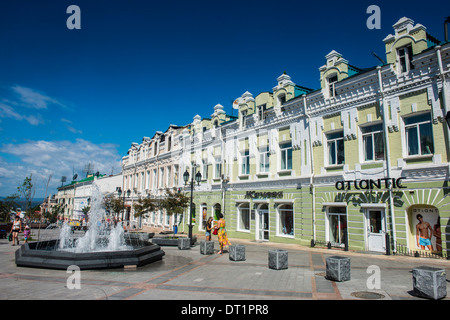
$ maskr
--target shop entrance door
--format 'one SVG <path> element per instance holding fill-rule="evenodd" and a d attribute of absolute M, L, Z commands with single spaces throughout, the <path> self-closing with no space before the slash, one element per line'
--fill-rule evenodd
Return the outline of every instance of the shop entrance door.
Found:
<path fill-rule="evenodd" d="M 385 225 L 384 221 L 385 217 L 384 210 L 380 209 L 367 209 L 366 215 L 367 223 L 367 235 L 368 249 L 369 251 L 384 252 L 386 251 L 385 238 L 385 229 L 384 225 Z"/>
<path fill-rule="evenodd" d="M 257 233 L 258 239 L 256 240 L 265 241 L 269 241 L 269 211 L 267 205 L 263 204 L 258 210 L 258 224 L 257 222 L 258 229 Z"/>

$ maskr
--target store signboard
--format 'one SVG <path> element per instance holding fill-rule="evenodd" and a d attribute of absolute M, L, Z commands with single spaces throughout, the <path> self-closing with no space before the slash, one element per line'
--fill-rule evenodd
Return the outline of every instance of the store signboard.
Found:
<path fill-rule="evenodd" d="M 402 181 L 406 177 L 401 177 L 399 178 L 386 178 L 378 179 L 374 180 L 374 179 L 350 180 L 345 180 L 337 181 L 335 185 L 337 190 L 365 190 L 380 189 L 384 188 L 389 189 L 392 185 L 392 188 L 405 188 L 407 187 L 402 185 Z"/>

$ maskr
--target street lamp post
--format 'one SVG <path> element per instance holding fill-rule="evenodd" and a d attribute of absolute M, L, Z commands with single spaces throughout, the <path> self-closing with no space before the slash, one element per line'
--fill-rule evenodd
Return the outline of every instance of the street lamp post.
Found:
<path fill-rule="evenodd" d="M 122 215 L 122 220 L 124 220 L 125 208 L 125 195 L 126 193 L 128 199 L 131 193 L 131 191 L 129 189 L 125 192 L 123 192 L 123 209 L 124 211 Z M 121 187 L 117 187 L 116 190 L 118 193 L 118 194 L 119 199 L 122 193 Z"/>
<path fill-rule="evenodd" d="M 194 182 L 194 178 L 196 179 L 195 180 L 198 184 L 199 186 L 202 177 L 200 172 L 198 172 L 194 175 L 195 166 L 192 166 L 192 172 L 190 184 L 191 190 L 190 206 L 189 213 L 190 211 L 189 228 L 189 237 L 192 245 L 192 227 L 193 229 L 192 220 L 192 214 L 193 198 Z M 183 178 L 186 186 L 189 180 L 189 171 L 188 173 L 187 169 L 183 175 Z"/>

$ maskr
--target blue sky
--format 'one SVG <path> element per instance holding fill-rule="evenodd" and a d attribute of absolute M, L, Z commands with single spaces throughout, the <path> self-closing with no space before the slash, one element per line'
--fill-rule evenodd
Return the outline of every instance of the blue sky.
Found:
<path fill-rule="evenodd" d="M 73 171 L 81 176 L 84 165 L 92 161 L 101 173 L 119 173 L 121 159 L 126 153 L 132 142 L 141 142 L 143 136 L 153 136 L 155 131 L 165 131 L 170 124 L 183 125 L 190 123 L 195 115 L 209 117 L 217 103 L 223 104 L 227 113 L 232 113 L 231 102 L 247 90 L 256 96 L 260 92 L 272 90 L 279 75 L 286 71 L 296 84 L 315 89 L 319 87 L 319 67 L 325 63 L 325 55 L 335 49 L 353 65 L 364 68 L 377 65 L 378 61 L 371 55 L 372 50 L 384 58 L 383 38 L 393 31 L 392 26 L 399 18 L 406 16 L 427 27 L 429 33 L 442 40 L 444 17 L 450 14 L 450 4 L 444 1 L 327 1 L 214 1 L 74 0 L 69 1 L 39 0 L 1 0 L 0 6 L 0 196 L 11 195 L 24 178 L 32 172 L 36 185 L 36 197 L 44 197 L 46 180 L 52 175 L 48 193 L 55 193 L 62 175 L 72 177 Z M 370 30 L 366 27 L 367 7 L 373 3 L 381 8 L 381 30 Z M 70 30 L 66 27 L 67 7 L 77 4 L 81 10 L 81 30 Z"/>

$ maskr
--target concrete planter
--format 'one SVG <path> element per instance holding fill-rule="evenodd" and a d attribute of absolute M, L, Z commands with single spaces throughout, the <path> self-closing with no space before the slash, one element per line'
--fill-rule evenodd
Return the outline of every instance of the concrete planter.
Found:
<path fill-rule="evenodd" d="M 212 241 L 207 241 L 203 240 L 201 241 L 200 242 L 200 253 L 204 255 L 209 255 L 214 254 L 214 242 Z"/>
<path fill-rule="evenodd" d="M 446 297 L 446 274 L 444 269 L 437 268 L 424 266 L 412 269 L 413 287 L 414 293 L 419 296 L 431 299 L 437 300 Z"/>
<path fill-rule="evenodd" d="M 245 246 L 241 245 L 237 244 L 239 245 L 230 245 L 229 248 L 229 260 L 236 261 L 245 261 Z"/>
<path fill-rule="evenodd" d="M 191 248 L 191 239 L 189 238 L 179 238 L 178 241 L 178 249 L 181 250 L 187 250 Z"/>
<path fill-rule="evenodd" d="M 346 281 L 350 280 L 351 276 L 350 265 L 350 258 L 338 256 L 332 256 L 326 258 L 326 278 L 330 280 L 342 282 L 340 281 Z"/>
<path fill-rule="evenodd" d="M 288 251 L 284 250 L 276 249 L 278 250 L 269 250 L 268 255 L 268 267 L 271 269 L 280 270 L 284 269 L 288 269 Z"/>

